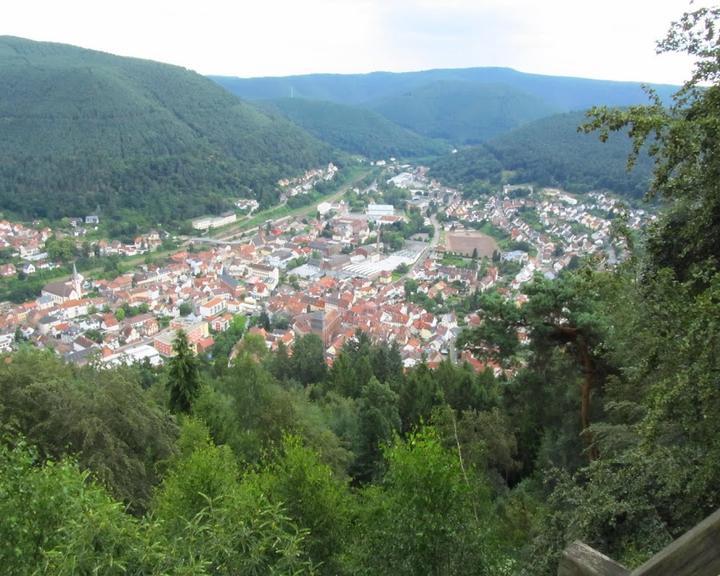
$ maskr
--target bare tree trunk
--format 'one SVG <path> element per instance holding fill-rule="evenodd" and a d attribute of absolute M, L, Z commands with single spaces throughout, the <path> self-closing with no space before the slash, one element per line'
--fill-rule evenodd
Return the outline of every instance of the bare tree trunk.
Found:
<path fill-rule="evenodd" d="M 581 432 L 587 446 L 588 459 L 591 461 L 596 460 L 599 456 L 598 450 L 594 443 L 593 435 L 589 428 L 590 426 L 590 415 L 591 395 L 592 391 L 595 387 L 595 366 L 586 341 L 582 335 L 578 335 L 576 342 L 578 349 L 583 372 L 583 382 L 581 386 L 581 406 L 580 410 Z"/>

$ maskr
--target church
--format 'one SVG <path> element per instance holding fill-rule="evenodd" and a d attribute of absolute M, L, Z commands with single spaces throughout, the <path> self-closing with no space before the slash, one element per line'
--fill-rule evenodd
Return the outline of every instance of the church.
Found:
<path fill-rule="evenodd" d="M 81 299 L 83 295 L 82 287 L 84 278 L 77 271 L 75 264 L 73 264 L 73 274 L 71 279 L 63 282 L 53 282 L 46 285 L 42 290 L 41 295 L 50 298 L 56 304 L 62 304 L 68 301 Z"/>

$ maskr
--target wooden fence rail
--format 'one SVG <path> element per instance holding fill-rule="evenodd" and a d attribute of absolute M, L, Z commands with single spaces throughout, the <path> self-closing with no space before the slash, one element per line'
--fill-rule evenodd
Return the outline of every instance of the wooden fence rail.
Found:
<path fill-rule="evenodd" d="M 718 510 L 636 569 L 631 571 L 592 548 L 580 542 L 575 542 L 568 546 L 563 552 L 557 576 L 720 576 L 720 510 Z"/>

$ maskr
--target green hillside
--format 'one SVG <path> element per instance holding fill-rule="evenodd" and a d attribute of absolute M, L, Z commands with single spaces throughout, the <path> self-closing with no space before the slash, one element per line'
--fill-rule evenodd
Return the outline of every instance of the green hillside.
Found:
<path fill-rule="evenodd" d="M 630 142 L 624 135 L 614 134 L 605 144 L 599 141 L 596 134 L 579 133 L 576 128 L 587 121 L 583 112 L 575 112 L 551 116 L 535 121 L 489 141 L 485 145 L 469 148 L 450 156 L 443 157 L 433 165 L 432 175 L 452 185 L 462 186 L 469 190 L 483 190 L 488 183 L 498 183 L 502 169 L 513 172 L 513 181 L 524 182 L 534 182 L 540 185 L 559 186 L 574 192 L 584 192 L 595 189 L 606 189 L 633 197 L 640 198 L 647 190 L 652 168 L 651 162 L 647 156 L 641 156 L 634 170 L 628 173 L 626 169 L 627 158 L 630 151 Z"/>
<path fill-rule="evenodd" d="M 538 98 L 508 86 L 500 85 L 481 85 L 464 82 L 436 82 L 369 105 L 374 109 L 401 126 L 429 137 L 442 139 L 458 144 L 475 144 L 506 132 L 522 124 L 548 115 L 558 111 Z"/>
<path fill-rule="evenodd" d="M 441 157 L 431 164 L 430 175 L 448 185 L 462 189 L 468 195 L 489 192 L 492 186 L 497 187 L 501 181 L 503 167 L 495 156 L 486 145 L 483 144 L 461 150 L 454 154 Z"/>
<path fill-rule="evenodd" d="M 65 45 L 35 42 L 11 37 L 0 37 L 0 208 L 25 217 L 56 217 L 80 215 L 97 210 L 107 216 L 125 208 L 142 215 L 150 222 L 171 221 L 223 209 L 229 197 L 255 195 L 267 203 L 274 199 L 274 182 L 279 178 L 325 161 L 331 156 L 328 148 L 284 119 L 267 115 L 234 97 L 208 79 L 183 68 L 147 61 L 120 57 Z"/>
<path fill-rule="evenodd" d="M 635 169 L 628 173 L 626 166 L 631 147 L 630 141 L 624 134 L 613 134 L 605 144 L 599 141 L 597 134 L 587 134 L 577 131 L 577 127 L 587 122 L 584 112 L 573 112 L 542 119 L 522 127 L 506 135 L 501 136 L 488 143 L 490 149 L 506 170 L 515 171 L 518 181 L 533 181 L 543 185 L 559 185 L 570 191 L 585 192 L 594 189 L 606 189 L 639 198 L 647 191 L 653 164 L 647 156 L 641 157 Z"/>
<path fill-rule="evenodd" d="M 500 67 L 481 67 L 483 68 L 439 69 L 401 73 L 377 72 L 366 74 L 316 74 L 281 77 L 244 78 L 213 76 L 214 80 L 241 97 L 251 100 L 275 99 L 289 96 L 293 92 L 296 97 L 350 104 L 363 104 L 396 96 L 437 82 L 501 85 L 508 86 L 540 99 L 558 111 L 567 111 L 583 109 L 596 105 L 622 106 L 647 102 L 647 97 L 641 87 L 641 82 L 623 82 L 531 74 Z M 661 97 L 668 98 L 678 88 L 665 85 L 651 85 Z"/>
<path fill-rule="evenodd" d="M 359 154 L 371 158 L 384 158 L 392 156 L 405 157 L 415 157 L 439 154 L 448 151 L 447 145 L 433 141 L 401 127 L 375 112 L 362 108 L 323 101 L 314 101 L 297 98 L 284 98 L 276 100 L 260 103 L 263 109 L 276 111 L 300 126 L 319 139 L 335 147 L 350 153 Z"/>
<path fill-rule="evenodd" d="M 372 109 L 405 128 L 427 137 L 445 140 L 455 145 L 478 144 L 529 122 L 552 114 L 586 109 L 594 105 L 625 106 L 647 102 L 647 96 L 639 82 L 620 82 L 529 74 L 506 68 L 441 69 L 402 73 L 377 72 L 368 74 L 317 74 L 300 76 L 256 78 L 211 77 L 218 83 L 237 96 L 254 101 L 284 98 L 293 94 L 297 98 L 326 101 Z M 665 85 L 651 85 L 657 94 L 667 102 L 677 87 Z"/>

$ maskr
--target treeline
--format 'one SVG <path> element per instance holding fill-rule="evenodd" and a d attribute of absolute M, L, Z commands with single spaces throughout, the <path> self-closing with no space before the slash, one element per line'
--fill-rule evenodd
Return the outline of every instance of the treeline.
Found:
<path fill-rule="evenodd" d="M 25 348 L 0 364 L 0 417 L 5 424 L 0 456 L 3 524 L 0 557 L 7 574 L 58 573 L 97 570 L 103 573 L 284 574 L 377 574 L 392 569 L 408 576 L 431 568 L 438 573 L 469 574 L 501 574 L 513 557 L 500 536 L 501 524 L 491 497 L 503 489 L 514 451 L 512 433 L 498 410 L 500 393 L 494 376 L 445 363 L 434 372 L 423 365 L 405 374 L 397 347 L 372 344 L 361 333 L 343 349 L 332 368 L 325 367 L 323 345 L 315 335 L 299 338 L 290 355 L 284 347 L 270 354 L 261 339 L 247 335 L 239 344 L 230 367 L 223 353 L 216 362 L 181 353 L 163 370 L 145 366 L 109 369 L 67 366 L 50 353 Z M 184 396 L 177 390 L 189 384 L 181 374 L 195 373 L 197 390 Z M 190 399 L 187 415 L 179 409 L 181 396 Z M 493 430 L 471 431 L 486 421 L 493 423 Z M 461 460 L 456 443 L 459 438 L 467 448 Z"/>

